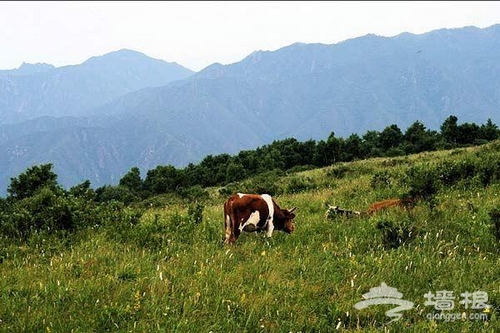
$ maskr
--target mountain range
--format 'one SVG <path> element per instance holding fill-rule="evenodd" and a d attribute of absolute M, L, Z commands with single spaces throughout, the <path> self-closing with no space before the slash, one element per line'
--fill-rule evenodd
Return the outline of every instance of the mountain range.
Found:
<path fill-rule="evenodd" d="M 93 109 L 125 94 L 148 87 L 162 86 L 174 80 L 183 79 L 191 75 L 192 71 L 177 64 L 147 57 L 141 53 L 129 50 L 121 50 L 101 56 L 93 57 L 79 65 L 67 66 L 56 68 L 47 64 L 23 64 L 17 70 L 0 71 L 0 124 L 20 122 L 42 116 L 85 116 Z"/>
<path fill-rule="evenodd" d="M 159 165 L 171 164 L 180 167 L 197 162 L 209 154 L 234 153 L 292 136 L 300 140 L 325 139 L 331 132 L 344 137 L 354 133 L 362 134 L 369 130 L 381 130 L 392 123 L 404 129 L 416 120 L 435 130 L 452 113 L 461 121 L 484 123 L 488 117 L 498 124 L 500 119 L 500 24 L 483 29 L 468 27 L 457 29 L 442 29 L 419 35 L 404 33 L 394 37 L 381 37 L 372 34 L 331 45 L 298 43 L 273 51 L 256 51 L 239 62 L 230 65 L 212 64 L 196 74 L 178 64 L 155 59 L 131 50 L 121 50 L 90 59 L 79 65 L 56 68 L 48 64 L 24 65 L 17 70 L 0 71 L 0 188 L 6 189 L 10 179 L 34 164 L 52 162 L 61 183 L 69 187 L 87 179 L 95 186 L 116 183 L 133 166 L 138 166 L 142 173 Z"/>

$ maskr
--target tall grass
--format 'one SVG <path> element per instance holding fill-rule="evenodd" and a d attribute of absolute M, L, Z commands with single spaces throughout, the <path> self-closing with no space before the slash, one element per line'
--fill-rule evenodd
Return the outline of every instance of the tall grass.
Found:
<path fill-rule="evenodd" d="M 401 158 L 379 158 L 283 175 L 275 182 L 276 198 L 281 207 L 297 206 L 296 231 L 289 235 L 277 231 L 269 240 L 264 234 L 243 233 L 234 246 L 221 245 L 224 233 L 222 208 L 226 193 L 216 188 L 208 189 L 209 197 L 197 205 L 170 203 L 163 207 L 158 204 L 145 212 L 137 223 L 118 221 L 112 225 L 83 229 L 65 237 L 35 235 L 25 243 L 1 238 L 0 291 L 0 330 L 6 332 L 330 332 L 337 330 L 349 332 L 500 332 L 500 273 L 499 256 L 500 242 L 495 235 L 495 211 L 500 201 L 500 184 L 492 177 L 486 184 L 479 172 L 464 176 L 444 184 L 439 179 L 431 198 L 424 198 L 409 212 L 393 208 L 368 217 L 325 219 L 325 201 L 349 209 L 366 210 L 371 202 L 399 196 L 409 192 L 412 186 L 406 177 L 412 168 L 424 168 L 438 172 L 440 167 L 494 160 L 499 154 L 499 143 L 483 147 L 422 154 Z M 440 311 L 424 305 L 426 292 L 453 291 L 456 297 L 454 310 L 446 312 L 483 313 L 458 304 L 461 292 L 487 291 L 492 308 L 485 312 L 487 320 L 428 320 L 426 315 Z M 372 288 L 382 283 L 398 289 L 406 300 L 414 302 L 414 308 L 402 313 L 402 319 L 389 324 L 385 312 L 392 306 L 380 305 L 357 311 L 353 306 Z M 456 176 L 456 167 L 449 175 Z"/>

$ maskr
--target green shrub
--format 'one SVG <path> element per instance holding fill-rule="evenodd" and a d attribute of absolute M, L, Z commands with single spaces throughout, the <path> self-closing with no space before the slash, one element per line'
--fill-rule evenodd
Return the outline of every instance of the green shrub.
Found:
<path fill-rule="evenodd" d="M 233 183 L 226 185 L 226 186 L 219 189 L 219 195 L 223 196 L 224 197 L 228 197 L 239 190 L 240 187 L 237 185 Z"/>
<path fill-rule="evenodd" d="M 203 188 L 199 185 L 196 185 L 191 187 L 185 188 L 183 188 L 177 191 L 177 193 L 181 198 L 186 199 L 197 201 L 200 200 L 204 200 L 209 198 L 209 193 Z"/>
<path fill-rule="evenodd" d="M 478 162 L 476 169 L 476 173 L 481 182 L 483 186 L 487 186 L 491 184 L 500 182 L 500 156 L 497 154 L 489 154 L 489 155 L 481 157 L 480 163 Z"/>
<path fill-rule="evenodd" d="M 405 219 L 399 223 L 395 223 L 391 221 L 387 220 L 382 220 L 377 223 L 377 229 L 381 230 L 382 236 L 382 241 L 385 248 L 390 249 L 395 249 L 401 246 L 406 244 L 415 238 L 418 231 L 412 224 L 411 219 Z"/>
<path fill-rule="evenodd" d="M 25 238 L 32 232 L 44 230 L 48 232 L 60 230 L 69 230 L 75 227 L 75 221 L 71 212 L 69 199 L 54 193 L 52 189 L 48 188 L 43 188 L 34 195 L 14 202 L 4 214 L 1 222 L 0 229 L 4 235 Z"/>
<path fill-rule="evenodd" d="M 474 178 L 475 172 L 475 164 L 473 160 L 463 159 L 459 161 L 446 161 L 441 163 L 437 166 L 437 170 L 441 183 L 446 186 L 451 186 L 457 183 L 461 180 Z"/>
<path fill-rule="evenodd" d="M 298 165 L 291 168 L 286 171 L 288 173 L 286 174 L 291 174 L 305 171 L 312 170 L 316 169 L 317 167 L 318 166 L 306 164 L 308 165 Z"/>
<path fill-rule="evenodd" d="M 189 215 L 185 216 L 177 212 L 169 219 L 168 230 L 169 232 L 175 235 L 175 241 L 185 244 L 192 244 L 193 240 L 196 223 L 191 219 Z"/>
<path fill-rule="evenodd" d="M 122 235 L 127 237 L 121 240 L 134 243 L 138 246 L 142 248 L 148 248 L 154 250 L 162 249 L 163 248 L 168 247 L 169 239 L 173 238 L 173 235 L 168 226 L 168 224 L 158 218 L 157 214 L 153 222 L 146 223 L 142 223 L 132 227 L 127 228 L 125 233 Z"/>
<path fill-rule="evenodd" d="M 298 193 L 310 190 L 315 188 L 316 187 L 313 180 L 309 177 L 292 177 L 286 187 L 286 193 Z"/>
<path fill-rule="evenodd" d="M 62 190 L 57 183 L 57 175 L 52 170 L 53 165 L 49 163 L 38 166 L 31 167 L 17 177 L 11 179 L 11 183 L 7 190 L 11 199 L 16 200 L 21 200 L 33 196 L 42 188 L 49 188 L 54 192 Z"/>
<path fill-rule="evenodd" d="M 203 211 L 204 207 L 202 203 L 197 202 L 193 204 L 191 204 L 188 208 L 188 217 L 189 221 L 196 224 L 200 224 L 202 222 L 203 218 Z"/>
<path fill-rule="evenodd" d="M 439 183 L 435 168 L 428 164 L 424 165 L 419 165 L 412 167 L 408 169 L 407 174 L 403 177 L 403 181 L 409 188 L 408 192 L 411 197 L 415 199 L 421 199 L 428 200 L 432 199 L 437 192 L 439 188 Z"/>
<path fill-rule="evenodd" d="M 500 243 L 500 209 L 494 209 L 489 212 L 489 214 L 492 225 L 494 235 L 498 242 L 499 241 Z"/>
<path fill-rule="evenodd" d="M 372 177 L 370 181 L 370 184 L 373 189 L 383 188 L 387 188 L 391 186 L 392 182 L 392 177 L 388 171 L 384 170 L 382 171 L 376 172 Z"/>
<path fill-rule="evenodd" d="M 385 156 L 390 157 L 403 156 L 405 155 L 405 151 L 403 149 L 399 148 L 391 148 L 386 151 Z"/>
<path fill-rule="evenodd" d="M 341 179 L 345 177 L 346 175 L 350 170 L 348 166 L 344 165 L 339 165 L 329 168 L 326 172 L 326 176 L 329 178 Z"/>
<path fill-rule="evenodd" d="M 224 188 L 223 188 L 218 192 L 222 195 L 229 195 L 233 193 L 255 193 L 262 194 L 266 193 L 272 195 L 276 195 L 282 193 L 283 189 L 278 185 L 280 180 L 283 175 L 283 172 L 279 170 L 273 170 L 258 175 L 252 178 L 242 182 L 234 183 L 228 185 Z"/>
<path fill-rule="evenodd" d="M 118 201 L 125 204 L 129 204 L 137 200 L 137 197 L 133 194 L 131 190 L 125 186 L 121 185 L 115 186 L 111 186 L 107 185 L 109 186 L 104 186 L 96 190 L 96 197 L 97 201 L 102 202 Z"/>

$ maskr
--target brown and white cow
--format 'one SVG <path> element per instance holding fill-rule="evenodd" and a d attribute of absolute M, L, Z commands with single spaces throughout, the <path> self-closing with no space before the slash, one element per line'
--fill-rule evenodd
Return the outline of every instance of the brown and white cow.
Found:
<path fill-rule="evenodd" d="M 238 193 L 233 195 L 224 203 L 225 233 L 225 238 L 224 243 L 232 244 L 237 240 L 242 230 L 243 231 L 251 232 L 256 231 L 266 231 L 267 237 L 271 237 L 274 229 L 290 233 L 294 231 L 295 225 L 294 221 L 295 215 L 293 212 L 296 208 L 295 207 L 289 210 L 281 209 L 273 198 L 267 194 L 246 194 Z"/>

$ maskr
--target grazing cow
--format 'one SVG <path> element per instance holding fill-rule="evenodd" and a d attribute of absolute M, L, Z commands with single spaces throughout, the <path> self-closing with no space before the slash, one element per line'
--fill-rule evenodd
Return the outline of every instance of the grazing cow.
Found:
<path fill-rule="evenodd" d="M 406 210 L 409 210 L 413 204 L 413 200 L 411 198 L 407 198 L 405 199 L 390 199 L 377 202 L 371 204 L 367 212 L 370 215 L 383 209 L 391 207 L 398 207 L 402 208 Z"/>
<path fill-rule="evenodd" d="M 332 218 L 334 214 L 335 215 L 341 215 L 349 217 L 353 215 L 357 215 L 360 216 L 361 214 L 361 212 L 353 210 L 350 210 L 342 209 L 338 206 L 331 206 L 330 204 L 326 203 L 328 209 L 326 213 L 326 218 Z"/>
<path fill-rule="evenodd" d="M 259 195 L 257 194 L 246 194 L 238 193 L 233 195 L 224 203 L 225 233 L 225 238 L 224 243 L 232 244 L 236 241 L 242 231 L 252 232 L 253 231 L 261 231 L 266 230 L 267 237 L 271 237 L 274 229 L 283 231 L 289 233 L 293 232 L 295 227 L 294 221 L 295 215 L 293 212 L 296 208 L 288 210 L 281 209 L 270 195 L 266 194 Z"/>

